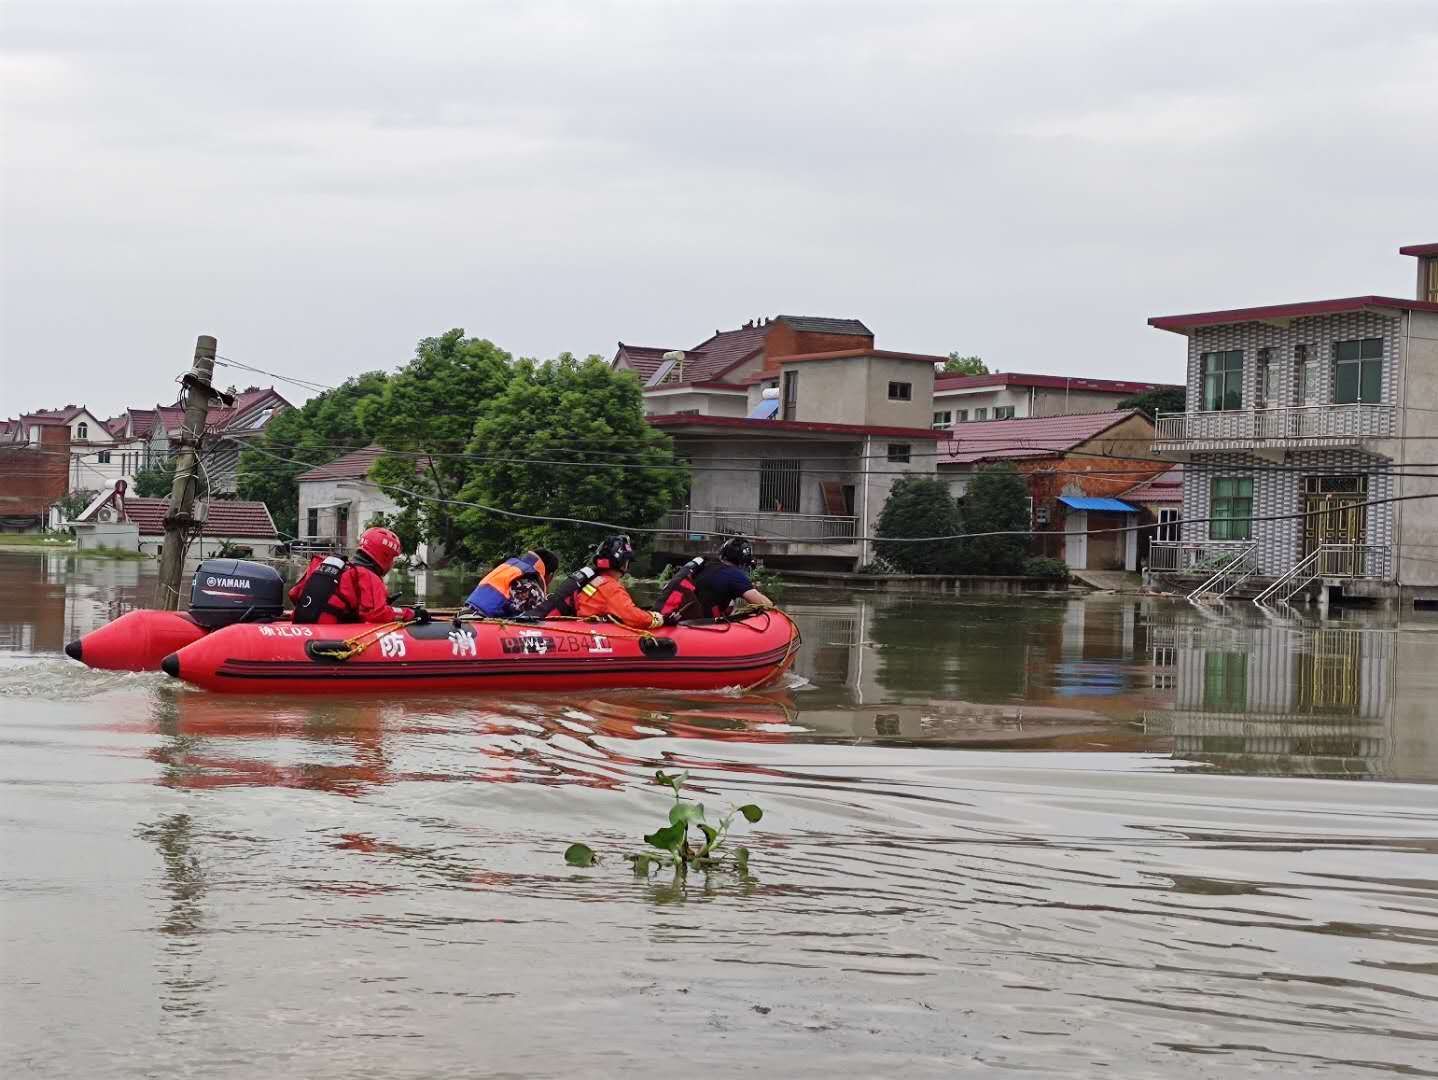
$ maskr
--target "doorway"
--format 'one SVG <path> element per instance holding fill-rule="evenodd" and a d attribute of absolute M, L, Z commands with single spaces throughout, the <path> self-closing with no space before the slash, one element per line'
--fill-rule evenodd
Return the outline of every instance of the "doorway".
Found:
<path fill-rule="evenodd" d="M 1324 576 L 1363 576 L 1366 572 L 1366 553 L 1362 547 L 1366 542 L 1367 494 L 1367 476 L 1318 476 L 1303 478 L 1303 544 L 1301 556 L 1306 557 L 1322 546 L 1340 546 L 1350 549 L 1329 551 L 1320 560 L 1319 572 Z"/>

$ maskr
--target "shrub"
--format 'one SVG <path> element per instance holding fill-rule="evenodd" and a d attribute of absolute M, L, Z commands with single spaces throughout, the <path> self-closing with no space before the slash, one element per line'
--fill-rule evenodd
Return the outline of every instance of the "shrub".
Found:
<path fill-rule="evenodd" d="M 1014 533 L 1018 535 L 976 536 L 963 542 L 959 558 L 960 572 L 975 574 L 1014 574 L 1020 571 L 1027 556 L 1031 527 L 1028 503 L 1028 489 L 1022 477 L 1009 466 L 995 466 L 977 471 L 965 495 L 962 510 L 963 532 L 974 534 L 991 533 Z"/>
<path fill-rule="evenodd" d="M 1030 557 L 1023 563 L 1022 572 L 1024 576 L 1065 581 L 1069 579 L 1069 570 L 1067 566 L 1062 560 L 1049 557 Z"/>
<path fill-rule="evenodd" d="M 959 550 L 958 541 L 904 542 L 887 542 L 886 537 L 952 536 L 963 531 L 963 522 L 958 507 L 944 482 L 932 477 L 911 476 L 902 478 L 894 484 L 877 521 L 875 550 L 878 559 L 895 567 L 899 572 L 913 574 L 940 574 L 953 572 Z"/>

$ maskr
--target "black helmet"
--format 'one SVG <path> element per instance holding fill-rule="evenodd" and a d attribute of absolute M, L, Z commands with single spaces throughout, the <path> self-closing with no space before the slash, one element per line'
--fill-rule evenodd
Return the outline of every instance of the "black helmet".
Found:
<path fill-rule="evenodd" d="M 537 547 L 532 550 L 539 558 L 544 567 L 546 579 L 552 579 L 559 565 L 557 556 L 549 549 L 542 547 Z"/>
<path fill-rule="evenodd" d="M 741 537 L 735 537 L 726 541 L 721 547 L 719 553 L 721 558 L 730 563 L 743 567 L 752 567 L 756 564 L 752 544 L 747 540 Z"/>
<path fill-rule="evenodd" d="M 615 569 L 624 571 L 636 555 L 629 536 L 621 534 L 608 537 L 598 545 L 594 562 L 595 568 L 601 570 Z"/>

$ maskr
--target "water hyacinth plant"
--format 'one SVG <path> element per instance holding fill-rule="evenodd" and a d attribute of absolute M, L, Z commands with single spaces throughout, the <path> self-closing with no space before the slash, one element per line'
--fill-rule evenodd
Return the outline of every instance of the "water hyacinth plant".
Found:
<path fill-rule="evenodd" d="M 727 847 L 731 825 L 740 817 L 750 824 L 759 822 L 763 816 L 763 810 L 753 803 L 735 807 L 715 822 L 708 820 L 703 804 L 682 798 L 682 788 L 688 777 L 687 770 L 669 774 L 661 770 L 655 773 L 656 782 L 673 790 L 674 802 L 669 811 L 667 824 L 644 837 L 648 850 L 627 855 L 637 875 L 647 876 L 653 868 L 673 867 L 677 875 L 686 875 L 690 868 L 706 871 L 730 867 L 742 873 L 747 872 L 750 852 L 743 846 Z M 565 850 L 564 857 L 568 865 L 587 868 L 599 861 L 599 856 L 586 844 L 574 843 Z M 700 835 L 691 840 L 691 827 Z"/>

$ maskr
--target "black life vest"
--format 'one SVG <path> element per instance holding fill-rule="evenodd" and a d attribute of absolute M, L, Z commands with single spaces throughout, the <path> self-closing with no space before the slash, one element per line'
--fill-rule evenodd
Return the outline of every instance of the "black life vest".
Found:
<path fill-rule="evenodd" d="M 322 560 L 309 575 L 296 602 L 293 618 L 294 623 L 316 623 L 322 614 L 327 611 L 343 622 L 359 622 L 359 615 L 337 594 L 341 578 L 350 567 L 348 560 L 341 556 L 331 555 Z"/>
<path fill-rule="evenodd" d="M 701 556 L 690 560 L 675 574 L 662 590 L 656 606 L 658 611 L 670 622 L 685 617 L 718 617 L 724 613 L 713 609 L 715 605 L 707 605 L 711 610 L 705 610 L 705 605 L 698 589 L 698 579 L 700 572 L 706 565 L 706 558 Z"/>
<path fill-rule="evenodd" d="M 545 602 L 525 613 L 527 618 L 540 619 L 554 615 L 577 617 L 577 596 L 585 589 L 592 588 L 592 584 L 598 576 L 598 571 L 591 567 L 587 566 L 579 569 L 565 579 L 549 596 Z"/>

